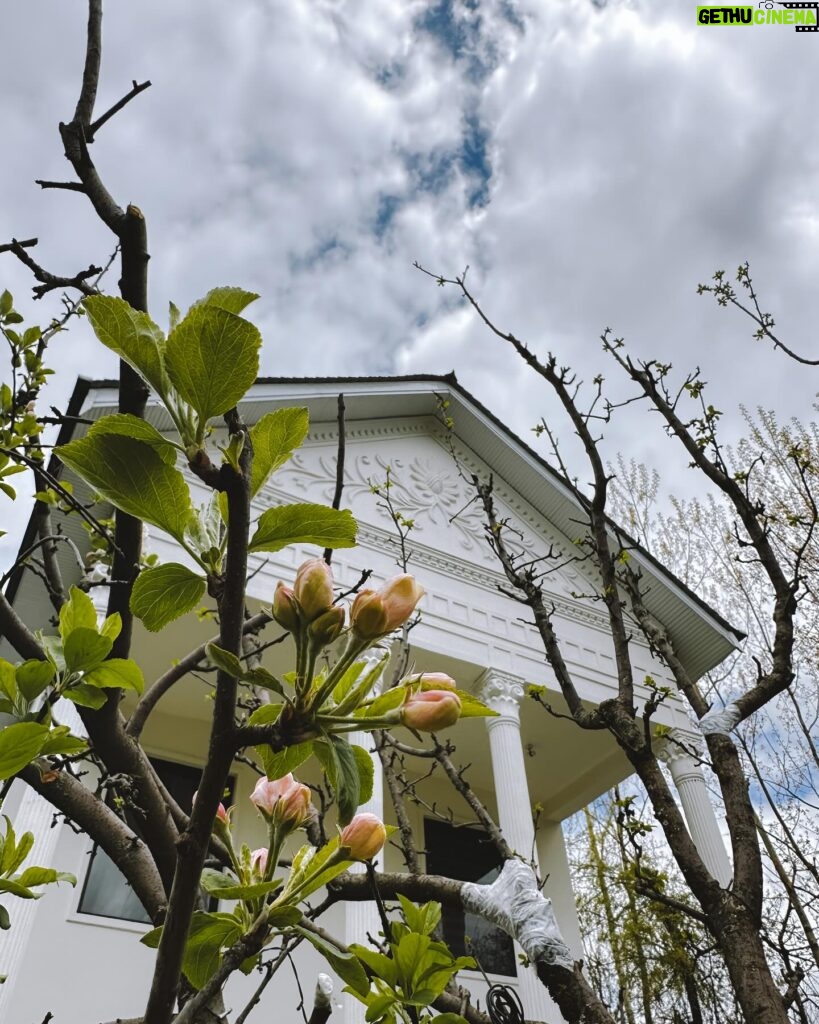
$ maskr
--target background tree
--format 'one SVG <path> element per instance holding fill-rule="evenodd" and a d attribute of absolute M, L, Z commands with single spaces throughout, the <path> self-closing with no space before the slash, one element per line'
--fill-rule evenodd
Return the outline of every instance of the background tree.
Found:
<path fill-rule="evenodd" d="M 558 400 L 580 444 L 591 483 L 576 493 L 588 516 L 579 544 L 584 558 L 598 573 L 597 597 L 607 611 L 619 684 L 618 695 L 591 710 L 582 703 L 563 657 L 541 585 L 551 556 L 532 562 L 531 553 L 517 554 L 510 542 L 514 525 L 497 517 L 490 480 L 473 480 L 487 520 L 487 533 L 508 580 L 530 610 L 571 715 L 581 729 L 609 730 L 635 770 L 690 894 L 688 913 L 704 922 L 723 957 L 735 996 L 746 1021 L 784 1022 L 799 990 L 799 972 L 790 973 L 781 992 L 766 957 L 763 916 L 764 870 L 756 814 L 734 730 L 793 685 L 797 609 L 809 591 L 809 559 L 817 518 L 811 488 L 808 453 L 794 445 L 783 455 L 790 470 L 802 483 L 808 511 L 801 506 L 784 523 L 758 496 L 754 475 L 758 455 L 736 472 L 718 438 L 719 409 L 705 401 L 705 384 L 697 370 L 673 385 L 672 366 L 654 361 L 634 361 L 624 352 L 624 342 L 607 328 L 601 336 L 604 351 L 636 389 L 626 402 L 645 401 L 659 414 L 667 432 L 681 444 L 692 465 L 726 502 L 738 545 L 757 563 L 765 589 L 770 626 L 769 649 L 746 678 L 739 679 L 731 701 L 723 707 L 689 677 L 677 654 L 670 634 L 646 609 L 640 573 L 630 564 L 633 540 L 610 519 L 609 476 L 601 451 L 599 434 L 618 407 L 604 396 L 602 376 L 596 378 L 586 405 L 577 378 L 549 352 L 542 358 L 510 332 L 496 326 L 470 291 L 465 274 L 452 278 L 430 273 L 440 286 L 453 286 L 493 333 L 509 345 L 538 374 Z M 733 880 L 725 889 L 707 867 L 692 841 L 660 765 L 661 739 L 650 722 L 657 707 L 667 696 L 658 688 L 642 707 L 635 701 L 635 678 L 629 650 L 631 628 L 629 614 L 671 672 L 698 725 L 724 806 L 733 860 Z M 571 472 L 556 445 L 553 452 L 568 480 L 581 478 L 581 472 Z M 539 427 L 553 439 L 555 428 L 544 420 Z M 655 888 L 653 898 L 663 903 L 664 895 Z"/>

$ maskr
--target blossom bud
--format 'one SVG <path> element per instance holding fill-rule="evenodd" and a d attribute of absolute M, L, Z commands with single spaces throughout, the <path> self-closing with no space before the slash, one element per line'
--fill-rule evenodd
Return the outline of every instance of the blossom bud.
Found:
<path fill-rule="evenodd" d="M 345 618 L 345 609 L 338 604 L 325 612 L 313 621 L 308 628 L 308 634 L 311 640 L 319 647 L 323 647 L 331 643 L 338 637 L 344 626 Z"/>
<path fill-rule="evenodd" d="M 453 691 L 457 689 L 457 685 L 454 679 L 445 673 L 439 672 L 425 672 L 407 678 L 405 682 L 411 684 L 420 684 L 422 691 L 439 690 L 449 690 Z"/>
<path fill-rule="evenodd" d="M 219 823 L 225 825 L 229 824 L 229 815 L 224 805 L 220 802 L 217 808 L 214 821 L 214 824 Z M 192 796 L 191 803 L 192 809 L 195 804 L 198 794 L 198 790 Z"/>
<path fill-rule="evenodd" d="M 297 571 L 293 589 L 293 593 L 307 622 L 311 622 L 330 609 L 334 603 L 332 570 L 323 559 L 315 558 L 304 562 Z"/>
<path fill-rule="evenodd" d="M 449 727 L 457 721 L 461 713 L 461 703 L 456 693 L 449 690 L 429 690 L 411 694 L 401 708 L 401 721 L 403 725 L 420 731 L 431 732 Z"/>
<path fill-rule="evenodd" d="M 250 864 L 251 862 L 251 870 L 258 876 L 263 878 L 266 871 L 268 859 L 268 850 L 265 848 L 259 848 L 251 852 Z"/>
<path fill-rule="evenodd" d="M 356 815 L 348 825 L 342 830 L 340 838 L 340 848 L 346 848 L 347 859 L 361 861 L 371 860 L 383 847 L 387 836 L 386 829 L 383 823 L 375 814 L 363 812 Z"/>
<path fill-rule="evenodd" d="M 424 594 L 424 590 L 411 575 L 403 574 L 386 581 L 379 590 L 365 589 L 360 591 L 354 600 L 351 611 L 351 625 L 355 633 L 362 639 L 375 640 L 391 632 L 404 624 L 413 612 L 418 602 Z"/>
<path fill-rule="evenodd" d="M 289 632 L 296 632 L 299 627 L 299 621 L 298 610 L 294 600 L 294 593 L 292 589 L 287 587 L 280 580 L 276 586 L 272 608 L 272 614 L 275 621 Z"/>
<path fill-rule="evenodd" d="M 291 772 L 279 780 L 270 780 L 263 777 L 259 779 L 250 798 L 265 819 L 272 824 L 287 826 L 290 831 L 300 827 L 309 816 L 311 804 L 311 794 L 309 788 L 295 780 Z"/>

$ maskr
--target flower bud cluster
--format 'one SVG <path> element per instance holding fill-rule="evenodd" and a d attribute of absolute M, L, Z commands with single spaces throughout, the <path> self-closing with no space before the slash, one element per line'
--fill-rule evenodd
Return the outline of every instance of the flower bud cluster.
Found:
<path fill-rule="evenodd" d="M 387 581 L 378 589 L 362 589 L 356 596 L 352 605 L 350 619 L 353 633 L 363 640 L 374 641 L 380 639 L 405 624 L 412 614 L 425 591 L 410 574 L 402 574 Z"/>
<path fill-rule="evenodd" d="M 293 587 L 289 588 L 281 582 L 277 583 L 273 604 L 273 618 L 284 628 L 291 632 L 296 632 L 303 626 L 308 626 L 332 611 L 334 598 L 332 571 L 323 559 L 314 558 L 306 561 L 298 569 Z M 343 627 L 343 609 L 339 608 L 341 612 L 341 622 Z"/>
<path fill-rule="evenodd" d="M 311 792 L 307 786 L 296 781 L 291 773 L 275 781 L 263 777 L 259 779 L 250 797 L 251 801 L 257 808 L 268 823 L 292 831 L 298 828 L 309 818 L 311 811 Z"/>

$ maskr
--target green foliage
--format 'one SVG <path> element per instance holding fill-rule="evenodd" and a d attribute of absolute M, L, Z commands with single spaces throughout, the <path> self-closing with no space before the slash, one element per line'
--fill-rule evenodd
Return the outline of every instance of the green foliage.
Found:
<path fill-rule="evenodd" d="M 59 448 L 60 459 L 105 498 L 118 508 L 163 530 L 181 542 L 193 513 L 188 487 L 180 471 L 168 464 L 151 443 L 114 432 L 107 433 L 107 417 L 96 423 L 94 431 Z"/>
<path fill-rule="evenodd" d="M 73 875 L 50 868 L 31 866 L 19 872 L 34 844 L 34 835 L 30 832 L 24 833 L 18 840 L 10 819 L 4 815 L 5 825 L 5 835 L 0 836 L 0 894 L 5 894 L 24 899 L 39 899 L 42 894 L 34 891 L 35 888 L 64 881 L 76 886 L 76 879 Z M 7 909 L 0 904 L 0 929 L 7 929 L 11 926 Z"/>
<path fill-rule="evenodd" d="M 169 334 L 164 354 L 166 371 L 178 395 L 198 415 L 197 441 L 201 440 L 207 421 L 232 409 L 256 380 L 258 373 L 261 337 L 256 327 L 236 314 L 209 303 L 193 306 L 187 315 Z"/>
<path fill-rule="evenodd" d="M 268 509 L 260 517 L 256 531 L 250 541 L 249 552 L 262 551 L 274 552 L 293 544 L 314 544 L 321 547 L 345 548 L 354 546 L 356 541 L 356 524 L 350 511 L 343 509 L 338 510 L 317 504 L 300 503 Z"/>
<path fill-rule="evenodd" d="M 272 473 L 287 461 L 306 438 L 309 424 L 307 408 L 284 408 L 263 415 L 250 430 L 250 435 L 254 453 L 251 480 L 251 496 L 255 495 L 264 484 Z"/>
<path fill-rule="evenodd" d="M 202 578 L 186 567 L 177 563 L 167 563 L 162 565 L 145 569 L 141 572 L 134 584 L 130 600 L 130 608 L 134 615 L 141 620 L 148 631 L 157 632 L 179 617 L 194 609 L 205 595 L 206 583 Z"/>
<path fill-rule="evenodd" d="M 100 295 L 86 298 L 83 307 L 99 341 L 114 352 L 141 375 L 157 394 L 164 397 L 170 392 L 170 383 L 163 366 L 164 334 L 146 313 L 134 309 L 121 298 Z"/>
<path fill-rule="evenodd" d="M 24 319 L 14 308 L 12 295 L 4 290 L 0 296 L 0 331 L 10 352 L 12 370 L 10 383 L 0 383 L 0 491 L 13 501 L 16 497 L 16 489 L 8 482 L 9 478 L 25 470 L 27 463 L 39 463 L 42 459 L 42 453 L 36 443 L 43 428 L 33 410 L 33 402 L 52 371 L 44 366 L 43 359 L 47 338 L 39 327 L 33 326 L 21 331 L 17 327 Z"/>
<path fill-rule="evenodd" d="M 433 902 L 417 907 L 400 895 L 402 921 L 391 923 L 387 953 L 377 952 L 360 945 L 353 945 L 351 949 L 369 970 L 371 985 L 366 994 L 350 985 L 346 990 L 360 999 L 367 1007 L 365 1020 L 371 1024 L 392 1024 L 409 1020 L 423 1022 L 433 1020 L 431 1005 L 445 989 L 450 980 L 461 969 L 475 969 L 475 961 L 469 957 L 454 957 L 445 944 L 436 940 L 433 935 L 441 919 L 441 905 Z M 451 1024 L 464 1024 L 464 1019 L 456 1014 L 444 1014 Z M 441 1021 L 441 1016 L 435 1015 L 434 1020 Z"/>

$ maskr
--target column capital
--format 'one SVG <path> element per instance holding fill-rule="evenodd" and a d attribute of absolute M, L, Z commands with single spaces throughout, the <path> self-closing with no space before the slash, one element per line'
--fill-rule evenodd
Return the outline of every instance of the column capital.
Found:
<path fill-rule="evenodd" d="M 520 677 L 508 672 L 493 668 L 487 668 L 479 678 L 477 686 L 477 694 L 484 703 L 503 718 L 509 718 L 519 721 L 520 713 L 520 704 L 526 692 L 526 681 Z"/>
<path fill-rule="evenodd" d="M 681 729 L 673 729 L 666 735 L 658 746 L 657 757 L 667 764 L 675 781 L 679 778 L 693 773 L 701 775 L 701 761 L 703 754 L 702 744 L 694 733 Z"/>

